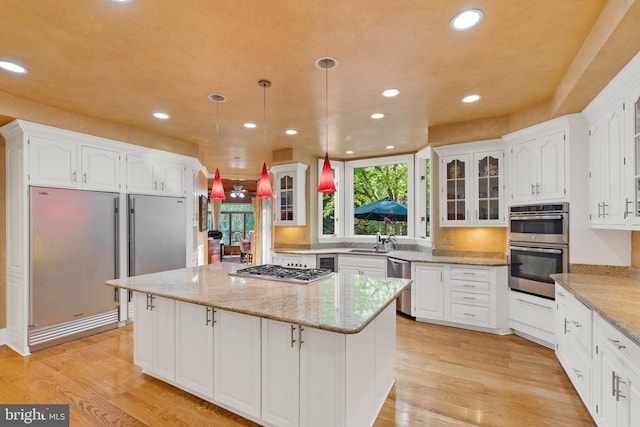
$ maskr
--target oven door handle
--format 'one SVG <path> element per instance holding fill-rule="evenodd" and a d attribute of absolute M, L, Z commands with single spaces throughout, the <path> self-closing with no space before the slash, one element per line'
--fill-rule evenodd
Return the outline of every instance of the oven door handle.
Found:
<path fill-rule="evenodd" d="M 514 246 L 510 246 L 511 251 L 512 250 L 518 250 L 534 252 L 545 253 L 558 254 L 562 254 L 563 251 L 560 249 L 550 249 L 542 248 L 526 247 Z"/>
<path fill-rule="evenodd" d="M 562 220 L 565 216 L 561 214 L 556 214 L 558 215 L 540 215 L 518 216 L 511 216 L 510 219 L 513 220 Z"/>

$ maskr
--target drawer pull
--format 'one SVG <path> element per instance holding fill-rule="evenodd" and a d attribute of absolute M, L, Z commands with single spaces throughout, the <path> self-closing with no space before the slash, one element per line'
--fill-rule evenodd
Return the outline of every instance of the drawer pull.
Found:
<path fill-rule="evenodd" d="M 475 300 L 477 299 L 473 297 L 464 296 L 463 299 L 468 300 L 476 301 Z"/>
<path fill-rule="evenodd" d="M 583 378 L 583 375 L 582 375 L 580 370 L 573 368 L 572 368 L 575 374 L 578 378 Z"/>
<path fill-rule="evenodd" d="M 574 325 L 575 326 L 579 328 L 582 328 L 582 326 L 579 322 L 575 321 L 572 321 L 572 322 Z"/>
<path fill-rule="evenodd" d="M 476 286 L 474 285 L 464 284 L 463 287 L 472 288 L 476 288 Z"/>
<path fill-rule="evenodd" d="M 551 310 L 551 307 L 529 301 L 518 298 L 516 300 L 519 302 L 531 305 L 549 310 Z"/>
<path fill-rule="evenodd" d="M 618 340 L 614 340 L 613 338 L 609 337 L 608 340 L 618 348 L 616 349 L 624 349 L 627 347 L 624 345 L 620 344 L 620 341 Z"/>
<path fill-rule="evenodd" d="M 476 317 L 476 315 L 471 313 L 464 313 L 463 312 L 464 316 L 472 317 Z"/>

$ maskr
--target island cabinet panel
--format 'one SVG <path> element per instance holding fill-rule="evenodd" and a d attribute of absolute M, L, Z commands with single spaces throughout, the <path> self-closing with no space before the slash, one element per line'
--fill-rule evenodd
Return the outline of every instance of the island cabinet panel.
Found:
<path fill-rule="evenodd" d="M 176 306 L 176 382 L 189 391 L 209 399 L 213 399 L 213 354 L 214 342 L 213 319 L 213 308 L 177 301 Z"/>
<path fill-rule="evenodd" d="M 306 327 L 302 327 L 301 331 L 300 354 L 300 426 L 305 427 L 345 426 L 345 358 L 346 344 L 345 335 L 324 330 Z"/>
<path fill-rule="evenodd" d="M 376 398 L 376 329 L 374 325 L 366 328 L 360 333 L 346 336 L 346 390 L 345 394 L 346 414 L 346 426 L 365 426 L 373 424 L 377 415 Z"/>
<path fill-rule="evenodd" d="M 146 372 L 154 376 L 171 381 L 175 381 L 175 311 L 174 300 L 163 298 L 148 294 L 135 292 L 134 297 L 135 308 L 134 349 L 134 363 L 142 368 Z"/>
<path fill-rule="evenodd" d="M 396 304 L 392 302 L 375 320 L 375 330 L 376 338 L 375 342 L 376 364 L 376 413 L 379 413 L 394 383 L 394 375 L 396 348 L 394 344 L 396 340 Z"/>
<path fill-rule="evenodd" d="M 299 426 L 299 382 L 300 378 L 299 347 L 299 325 L 268 319 L 262 319 L 262 420 L 269 425 L 284 427 Z"/>
<path fill-rule="evenodd" d="M 215 401 L 256 419 L 260 418 L 261 412 L 261 318 L 219 309 L 214 309 L 214 397 Z"/>

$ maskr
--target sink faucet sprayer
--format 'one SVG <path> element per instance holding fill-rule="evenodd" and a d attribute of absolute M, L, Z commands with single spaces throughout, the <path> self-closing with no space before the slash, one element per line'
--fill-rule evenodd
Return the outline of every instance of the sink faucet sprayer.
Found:
<path fill-rule="evenodd" d="M 380 246 L 381 241 L 381 237 L 380 232 L 376 232 L 376 240 L 375 249 L 378 250 Z"/>

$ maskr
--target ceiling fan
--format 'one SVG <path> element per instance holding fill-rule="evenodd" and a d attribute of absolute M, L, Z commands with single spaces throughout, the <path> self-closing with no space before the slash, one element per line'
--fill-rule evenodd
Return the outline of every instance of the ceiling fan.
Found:
<path fill-rule="evenodd" d="M 232 198 L 244 198 L 247 191 L 241 187 L 244 187 L 241 185 L 233 185 L 234 189 L 231 191 L 230 196 Z"/>

